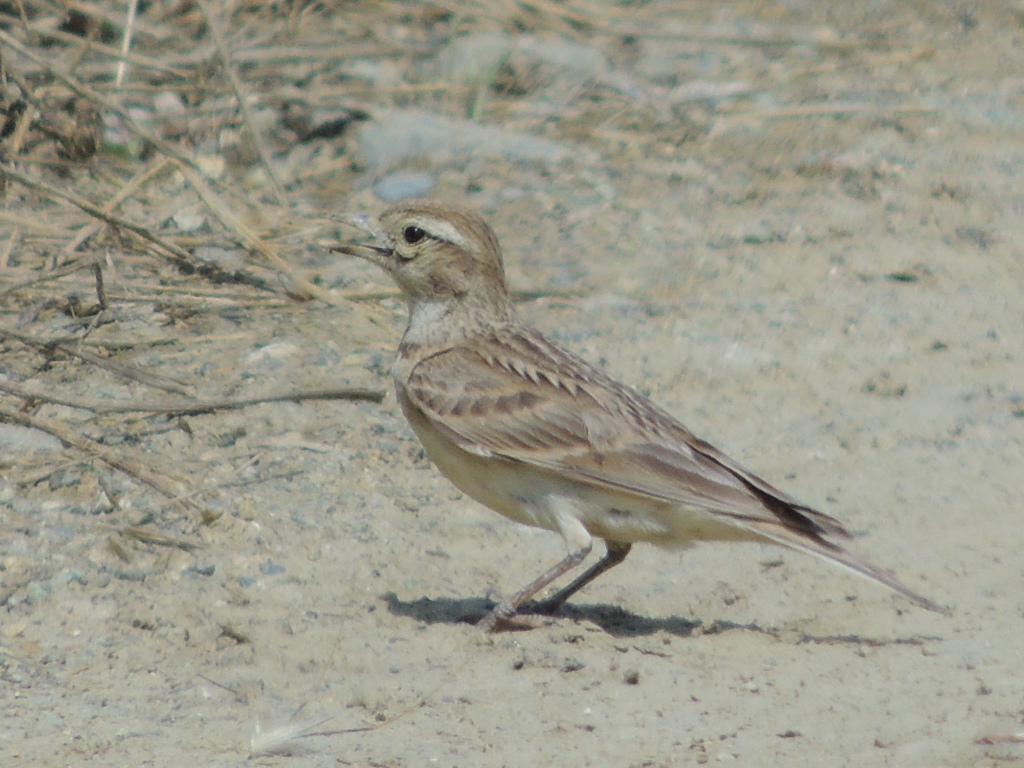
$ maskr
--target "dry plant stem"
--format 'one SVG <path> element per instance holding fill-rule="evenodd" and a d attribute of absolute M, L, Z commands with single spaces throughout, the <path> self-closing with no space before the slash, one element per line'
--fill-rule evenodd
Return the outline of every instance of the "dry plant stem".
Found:
<path fill-rule="evenodd" d="M 114 10 L 105 8 L 100 4 L 92 2 L 78 2 L 74 0 L 62 0 L 60 7 L 76 11 L 89 18 L 102 21 L 115 28 L 120 28 L 123 23 L 123 16 Z M 137 21 L 135 27 L 141 34 L 161 42 L 169 43 L 174 33 L 163 25 Z"/>
<path fill-rule="evenodd" d="M 881 107 L 870 104 L 827 104 L 825 105 L 803 105 L 763 111 L 735 110 L 720 110 L 720 119 L 736 122 L 759 120 L 787 120 L 823 117 L 841 117 L 847 115 L 864 115 L 876 117 L 883 117 L 887 115 L 910 115 L 935 113 L 939 109 L 922 105 L 890 106 Z"/>
<path fill-rule="evenodd" d="M 47 195 L 71 203 L 85 212 L 107 223 L 130 231 L 163 250 L 188 263 L 192 264 L 192 256 L 188 251 L 172 243 L 167 242 L 151 233 L 147 228 L 113 215 L 86 200 L 19 171 L 5 163 L 0 163 L 0 174 Z"/>
<path fill-rule="evenodd" d="M 201 175 L 188 166 L 182 166 L 181 170 L 186 179 L 224 226 L 236 232 L 243 247 L 256 251 L 273 267 L 288 279 L 290 292 L 316 298 L 332 306 L 344 307 L 348 306 L 348 302 L 297 275 L 292 267 L 279 256 L 277 252 L 264 242 L 252 228 L 238 217 L 235 213 L 213 190 Z"/>
<path fill-rule="evenodd" d="M 48 272 L 38 273 L 33 277 L 14 284 L 0 291 L 0 298 L 16 292 L 21 289 L 42 283 L 58 279 L 83 269 L 87 269 L 92 265 L 89 259 L 83 259 L 78 261 L 72 262 L 65 264 L 61 267 Z"/>
<path fill-rule="evenodd" d="M 22 27 L 26 32 L 28 29 L 29 21 L 26 9 L 24 4 L 24 0 L 15 0 L 19 15 L 18 17 Z"/>
<path fill-rule="evenodd" d="M 536 289 L 526 289 L 528 290 L 510 291 L 513 300 L 517 302 L 524 302 L 536 300 L 543 298 L 560 298 L 571 299 L 584 297 L 587 293 L 578 290 Z M 381 288 L 372 290 L 353 290 L 340 292 L 339 295 L 350 301 L 360 301 L 377 300 L 389 298 L 402 298 L 402 292 L 396 288 Z"/>
<path fill-rule="evenodd" d="M 314 400 L 358 400 L 379 403 L 385 398 L 385 391 L 354 388 L 287 392 L 258 397 L 237 399 L 231 398 L 217 400 L 153 403 L 119 403 L 83 401 L 59 397 L 25 388 L 0 378 L 0 390 L 23 399 L 49 403 L 101 413 L 157 413 L 175 415 L 184 415 L 221 410 L 236 410 L 259 404 L 273 402 L 296 402 Z"/>
<path fill-rule="evenodd" d="M 337 56 L 339 43 L 335 41 L 327 43 L 314 42 L 293 45 L 272 43 L 235 51 L 232 56 L 236 64 L 292 64 L 304 62 L 320 62 Z M 397 54 L 427 56 L 433 51 L 432 46 L 406 42 L 389 41 L 392 45 L 384 46 L 375 42 L 358 42 L 347 40 L 344 48 L 346 58 L 371 58 Z M 196 64 L 201 63 L 204 59 L 190 51 L 179 53 L 173 60 Z"/>
<path fill-rule="evenodd" d="M 124 537 L 145 543 L 179 549 L 190 552 L 199 548 L 199 544 L 167 536 L 158 532 L 152 531 L 141 526 L 129 526 L 118 530 L 119 534 Z"/>
<path fill-rule="evenodd" d="M 101 265 L 97 262 L 93 262 L 92 266 L 96 283 L 97 298 L 98 304 L 101 310 L 107 310 L 108 304 Z"/>
<path fill-rule="evenodd" d="M 160 152 L 198 171 L 198 167 L 194 161 L 176 147 L 143 127 L 121 106 L 57 68 L 51 63 L 39 57 L 15 38 L 0 29 L 0 42 L 14 50 L 45 70 L 81 97 L 86 99 L 110 113 L 117 115 L 132 133 L 156 147 Z"/>
<path fill-rule="evenodd" d="M 168 377 L 153 373 L 106 358 L 92 352 L 79 348 L 78 339 L 60 340 L 40 340 L 8 329 L 0 328 L 0 338 L 13 340 L 47 353 L 57 350 L 69 355 L 77 357 L 86 362 L 108 370 L 129 380 L 137 381 L 152 387 L 184 396 L 191 396 L 195 394 L 194 387 L 184 382 L 177 381 Z"/>
<path fill-rule="evenodd" d="M 257 126 L 246 94 L 231 62 L 231 56 L 223 36 L 220 21 L 207 0 L 200 0 L 199 6 L 206 21 L 208 31 L 215 44 L 224 69 L 236 97 L 242 116 L 261 161 L 268 175 L 279 203 L 287 202 L 283 185 L 275 170 L 263 137 Z"/>
<path fill-rule="evenodd" d="M 230 297 L 208 297 L 203 295 L 193 296 L 186 292 L 178 293 L 161 288 L 154 288 L 152 293 L 138 293 L 133 295 L 119 294 L 108 294 L 113 301 L 124 304 L 159 303 L 163 305 L 188 306 L 198 312 L 214 312 L 227 307 L 238 309 L 249 308 L 294 308 L 296 303 L 286 298 L 277 299 L 273 298 L 251 297 L 244 299 L 237 299 Z M 174 343 L 170 340 L 156 340 L 148 343 L 154 345 Z"/>
<path fill-rule="evenodd" d="M 56 239 L 66 236 L 68 229 L 61 223 L 55 223 L 43 220 L 38 210 L 33 210 L 30 215 L 23 215 L 12 212 L 0 210 L 0 233 L 16 228 L 24 232 L 26 237 L 33 237 Z M 20 271 L 26 273 L 38 273 L 38 269 L 28 267 Z M 5 225 L 10 226 L 5 229 Z"/>
<path fill-rule="evenodd" d="M 0 421 L 5 421 L 41 431 L 54 436 L 67 446 L 76 449 L 99 459 L 111 467 L 122 471 L 140 480 L 181 505 L 190 511 L 205 515 L 205 510 L 181 491 L 187 486 L 182 479 L 173 479 L 152 469 L 139 461 L 120 454 L 76 432 L 64 423 L 0 407 Z"/>
<path fill-rule="evenodd" d="M 169 167 L 171 160 L 167 158 L 158 158 L 155 162 L 128 181 L 107 203 L 102 210 L 110 215 L 123 202 L 130 197 L 144 185 Z M 64 248 L 61 255 L 66 257 L 76 250 L 91 237 L 98 233 L 104 225 L 98 221 L 90 223 L 81 229 Z"/>
<path fill-rule="evenodd" d="M 753 47 L 812 46 L 819 49 L 842 52 L 866 48 L 865 43 L 862 39 L 836 39 L 811 33 L 789 35 L 752 32 L 744 34 L 734 34 L 713 26 L 702 29 L 671 24 L 660 26 L 635 23 L 632 18 L 619 16 L 599 21 L 591 19 L 596 33 L 618 36 L 629 35 L 649 39 L 670 39 L 682 42 L 696 43 L 706 47 L 712 45 L 729 45 Z"/>
<path fill-rule="evenodd" d="M 127 11 L 127 15 L 120 54 L 120 60 L 118 64 L 115 80 L 115 86 L 118 90 L 122 87 L 127 71 L 127 62 L 126 57 L 130 51 L 137 15 L 138 0 L 129 0 Z"/>
<path fill-rule="evenodd" d="M 195 76 L 192 70 L 173 66 L 141 54 L 130 52 L 123 54 L 118 50 L 97 40 L 93 39 L 88 42 L 90 52 L 106 56 L 115 59 L 122 59 L 131 65 L 185 81 L 189 80 Z M 45 29 L 46 37 L 70 45 L 83 46 L 83 38 L 79 35 L 72 34 L 55 27 L 49 27 Z M 36 24 L 25 30 L 28 35 L 36 34 Z M 10 17 L 0 13 L 0 20 L 6 20 Z"/>
<path fill-rule="evenodd" d="M 158 237 L 142 226 L 118 217 L 71 193 L 65 192 L 40 180 L 23 173 L 6 164 L 0 163 L 0 176 L 6 176 L 27 186 L 55 198 L 64 200 L 103 221 L 134 233 L 156 247 L 157 251 L 169 253 L 180 263 L 194 268 L 196 263 L 189 252 L 182 247 Z M 265 282 L 251 275 L 241 275 L 238 281 L 263 290 L 272 290 Z M 275 253 L 273 258 L 283 265 L 282 269 L 291 270 Z M 192 180 L 202 183 L 199 174 L 193 172 Z M 182 169 L 188 175 L 192 168 L 182 165 Z M 210 189 L 206 187 L 213 199 L 217 199 Z"/>
<path fill-rule="evenodd" d="M 511 3 L 482 3 L 486 10 L 482 9 L 486 15 L 496 20 L 505 22 L 516 12 L 507 6 L 513 6 L 538 15 L 548 13 L 547 26 L 559 29 L 562 33 L 571 36 L 573 32 L 573 25 L 583 25 L 601 27 L 605 25 L 605 21 L 595 16 L 591 10 L 578 10 L 550 0 L 517 0 Z M 454 13 L 466 13 L 465 3 L 439 0 L 434 4 Z"/>
<path fill-rule="evenodd" d="M 17 244 L 21 238 L 21 228 L 16 226 L 13 229 L 10 236 L 7 240 L 2 252 L 0 252 L 0 270 L 6 270 L 9 264 L 10 256 Z M 4 294 L 8 291 L 3 291 L 0 295 Z"/>
<path fill-rule="evenodd" d="M 535 9 L 549 14 L 560 21 L 566 32 L 572 32 L 572 24 L 593 25 L 599 27 L 604 26 L 606 22 L 589 9 L 579 10 L 571 8 L 560 2 L 553 2 L 549 0 L 518 0 L 517 4 L 527 9 Z"/>

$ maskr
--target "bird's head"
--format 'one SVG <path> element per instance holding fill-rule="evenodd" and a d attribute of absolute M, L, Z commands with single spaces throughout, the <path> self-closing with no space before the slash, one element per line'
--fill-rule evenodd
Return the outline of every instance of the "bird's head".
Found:
<path fill-rule="evenodd" d="M 344 244 L 333 247 L 334 251 L 359 257 L 378 265 L 394 279 L 413 307 L 426 302 L 469 306 L 505 313 L 510 306 L 500 246 L 492 229 L 478 214 L 466 208 L 441 201 L 427 199 L 407 201 L 388 209 L 376 219 L 363 215 L 345 215 L 340 220 L 366 231 L 374 237 L 375 243 Z"/>

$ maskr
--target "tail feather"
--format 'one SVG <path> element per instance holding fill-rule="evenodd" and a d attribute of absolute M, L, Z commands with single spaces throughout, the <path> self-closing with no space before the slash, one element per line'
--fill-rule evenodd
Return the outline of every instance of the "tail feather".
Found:
<path fill-rule="evenodd" d="M 861 557 L 817 535 L 790 529 L 781 525 L 749 520 L 748 525 L 761 535 L 777 544 L 809 554 L 842 566 L 859 575 L 881 584 L 896 592 L 905 596 L 921 607 L 934 612 L 949 613 L 948 609 L 914 591 L 905 585 L 890 571 L 877 567 Z"/>

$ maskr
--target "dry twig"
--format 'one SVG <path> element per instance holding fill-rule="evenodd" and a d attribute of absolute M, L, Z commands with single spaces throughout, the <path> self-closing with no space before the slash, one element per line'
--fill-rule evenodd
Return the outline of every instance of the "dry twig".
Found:
<path fill-rule="evenodd" d="M 212 266 L 197 264 L 190 253 L 185 249 L 152 233 L 148 228 L 117 216 L 72 193 L 64 191 L 47 183 L 21 172 L 9 165 L 0 162 L 0 177 L 7 176 L 30 188 L 34 189 L 54 198 L 65 200 L 91 215 L 107 223 L 130 231 L 156 247 L 156 251 L 164 255 L 170 254 L 179 265 L 233 282 L 243 282 L 254 287 L 270 291 L 271 287 L 267 282 L 253 275 L 243 273 L 230 275 Z M 201 183 L 201 177 L 188 166 L 181 166 L 194 182 Z M 290 268 L 274 253 L 274 258 L 288 270 L 290 275 Z M 214 197 L 211 189 L 209 194 Z"/>
<path fill-rule="evenodd" d="M 54 436 L 67 446 L 74 448 L 99 459 L 111 467 L 122 471 L 149 485 L 177 503 L 206 518 L 209 514 L 199 505 L 187 497 L 191 494 L 181 492 L 187 485 L 182 478 L 172 478 L 153 469 L 137 459 L 129 458 L 78 433 L 62 422 L 32 415 L 0 406 L 0 421 L 5 421 L 41 431 Z"/>
<path fill-rule="evenodd" d="M 283 185 L 273 165 L 262 134 L 257 125 L 249 101 L 231 61 L 231 56 L 222 33 L 220 21 L 207 1 L 200 0 L 199 5 L 207 24 L 207 28 L 216 46 L 222 65 L 234 92 L 245 124 L 264 168 L 272 184 L 278 202 L 286 202 L 286 197 Z"/>
<path fill-rule="evenodd" d="M 348 306 L 347 302 L 298 275 L 292 266 L 282 259 L 278 253 L 272 248 L 220 198 L 202 176 L 189 167 L 182 166 L 181 171 L 191 185 L 224 226 L 236 232 L 239 238 L 239 244 L 260 254 L 270 265 L 281 273 L 289 281 L 288 290 L 294 295 L 313 297 L 333 306 Z"/>
<path fill-rule="evenodd" d="M 185 415 L 222 410 L 236 410 L 258 404 L 274 402 L 296 402 L 314 400 L 356 400 L 380 403 L 386 395 L 385 391 L 356 388 L 349 388 L 288 392 L 248 398 L 230 398 L 206 400 L 167 402 L 131 402 L 125 403 L 75 400 L 37 391 L 30 390 L 0 378 L 0 390 L 23 399 L 49 403 L 101 413 L 157 413 L 173 415 Z"/>
<path fill-rule="evenodd" d="M 158 158 L 155 162 L 138 173 L 123 186 L 103 207 L 103 211 L 110 214 L 123 202 L 130 197 L 145 184 L 156 177 L 168 167 L 171 162 L 169 158 Z M 82 228 L 64 248 L 61 255 L 66 257 L 76 250 L 85 242 L 101 230 L 104 222 L 94 221 Z"/>
<path fill-rule="evenodd" d="M 33 276 L 12 284 L 0 291 L 0 298 L 37 284 L 59 279 L 80 270 L 89 268 L 93 262 L 89 259 L 82 259 L 77 261 L 67 263 L 59 268 L 45 272 L 34 272 Z"/>
<path fill-rule="evenodd" d="M 0 328 L 0 338 L 16 341 L 51 355 L 54 350 L 77 357 L 86 362 L 108 370 L 129 380 L 133 380 L 162 390 L 186 396 L 195 395 L 194 388 L 190 384 L 124 364 L 81 348 L 77 339 L 40 340 L 8 329 Z"/>
<path fill-rule="evenodd" d="M 199 544 L 167 536 L 161 533 L 139 526 L 128 526 L 117 530 L 121 536 L 141 542 L 154 545 L 175 548 L 190 552 L 199 548 Z"/>
<path fill-rule="evenodd" d="M 132 133 L 156 147 L 160 152 L 200 172 L 195 161 L 173 145 L 154 134 L 136 121 L 127 110 L 90 87 L 80 82 L 58 68 L 52 63 L 40 57 L 9 34 L 0 29 L 0 41 L 42 68 L 81 97 L 93 103 L 107 112 L 118 116 Z"/>

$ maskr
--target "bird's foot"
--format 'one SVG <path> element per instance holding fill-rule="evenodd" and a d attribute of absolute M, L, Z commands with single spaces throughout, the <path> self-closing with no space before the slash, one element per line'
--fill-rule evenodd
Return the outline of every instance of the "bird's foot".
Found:
<path fill-rule="evenodd" d="M 535 610 L 539 603 L 529 603 L 525 607 L 518 609 L 510 603 L 505 602 L 498 605 L 476 624 L 476 628 L 486 633 L 508 631 L 524 631 L 549 626 L 555 622 L 547 610 Z M 558 606 L 553 606 L 556 611 Z"/>

